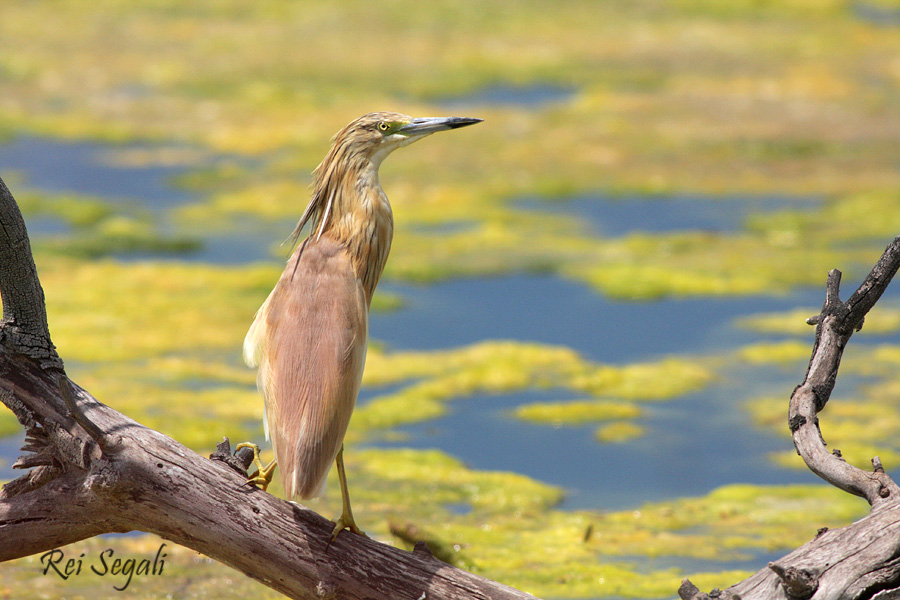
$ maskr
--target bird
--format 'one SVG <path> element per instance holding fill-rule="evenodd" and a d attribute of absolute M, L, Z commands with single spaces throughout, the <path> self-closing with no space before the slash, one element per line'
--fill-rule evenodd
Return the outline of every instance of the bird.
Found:
<path fill-rule="evenodd" d="M 462 117 L 437 117 L 415 118 L 395 112 L 373 112 L 355 119 L 334 136 L 329 153 L 313 172 L 312 197 L 289 239 L 294 247 L 280 278 L 256 314 L 243 345 L 244 362 L 257 369 L 257 386 L 263 398 L 265 435 L 274 449 L 275 461 L 264 467 L 260 461 L 258 445 L 249 442 L 237 446 L 253 448 L 257 470 L 248 482 L 265 489 L 273 477 L 274 468 L 278 466 L 286 496 L 308 500 L 322 495 L 332 463 L 336 464 L 342 496 L 342 513 L 335 523 L 331 541 L 344 529 L 363 535 L 353 518 L 343 460 L 343 441 L 360 388 L 367 350 L 369 305 L 388 258 L 393 236 L 393 213 L 379 180 L 379 166 L 391 152 L 437 132 L 478 124 L 482 119 Z M 312 223 L 307 237 L 298 244 L 306 223 Z"/>

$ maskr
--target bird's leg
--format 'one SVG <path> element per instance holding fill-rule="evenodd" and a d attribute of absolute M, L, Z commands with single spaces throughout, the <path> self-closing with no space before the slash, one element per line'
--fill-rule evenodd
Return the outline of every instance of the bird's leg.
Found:
<path fill-rule="evenodd" d="M 359 528 L 356 524 L 352 514 L 346 477 L 343 461 L 343 444 L 336 457 L 336 465 L 338 473 L 342 497 L 343 508 L 341 517 L 335 523 L 335 527 L 332 533 L 331 541 L 334 541 L 343 529 L 347 529 L 353 533 L 367 537 Z"/>
<path fill-rule="evenodd" d="M 250 474 L 247 483 L 259 487 L 265 492 L 272 479 L 278 462 L 275 460 L 271 461 L 269 465 L 264 467 L 260 458 L 260 450 L 257 444 L 249 442 L 245 442 L 237 445 L 235 452 L 243 448 L 249 448 L 253 449 L 254 455 L 254 462 L 257 469 L 254 473 Z"/>

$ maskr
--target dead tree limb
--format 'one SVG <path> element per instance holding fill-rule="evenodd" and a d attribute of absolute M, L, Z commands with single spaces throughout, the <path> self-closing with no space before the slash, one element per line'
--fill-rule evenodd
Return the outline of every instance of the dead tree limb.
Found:
<path fill-rule="evenodd" d="M 300 599 L 340 598 L 345 600 L 381 598 L 404 600 L 528 599 L 532 596 L 451 566 L 434 558 L 427 549 L 408 552 L 359 536 L 345 534 L 328 544 L 333 524 L 312 511 L 246 485 L 246 461 L 236 470 L 227 450 L 221 461 L 204 458 L 167 436 L 143 426 L 103 404 L 68 379 L 49 336 L 43 295 L 22 217 L 12 195 L 0 179 L 0 288 L 4 310 L 0 328 L 0 400 L 12 410 L 26 431 L 25 455 L 14 465 L 29 472 L 0 489 L 0 561 L 31 555 L 104 533 L 138 530 L 153 533 L 216 559 L 290 597 Z"/>
<path fill-rule="evenodd" d="M 873 471 L 865 471 L 844 461 L 838 453 L 828 452 L 819 427 L 818 414 L 826 405 L 833 390 L 844 349 L 853 333 L 862 327 L 864 318 L 880 297 L 900 266 L 900 237 L 896 237 L 888 246 L 880 259 L 860 286 L 845 303 L 839 299 L 841 272 L 833 269 L 828 275 L 826 297 L 821 313 L 807 321 L 816 326 L 815 343 L 805 378 L 795 389 L 789 402 L 789 426 L 796 449 L 811 470 L 836 487 L 867 500 L 872 508 L 867 516 L 846 527 L 822 532 L 813 540 L 745 580 L 715 595 L 702 593 L 686 579 L 678 591 L 682 600 L 707 600 L 711 598 L 726 600 L 850 600 L 900 598 L 900 488 L 885 472 L 878 457 L 873 457 Z"/>

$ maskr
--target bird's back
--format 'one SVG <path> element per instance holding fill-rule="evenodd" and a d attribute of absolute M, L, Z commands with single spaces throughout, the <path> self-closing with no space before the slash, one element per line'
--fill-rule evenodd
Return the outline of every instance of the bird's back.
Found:
<path fill-rule="evenodd" d="M 316 239 L 311 237 L 293 253 L 279 281 L 258 313 L 245 341 L 244 352 L 248 363 L 258 366 L 258 383 L 265 400 L 267 437 L 271 439 L 287 497 L 311 498 L 321 495 L 331 465 L 340 449 L 359 389 L 365 360 L 368 320 L 368 306 L 365 292 L 345 247 L 326 235 Z"/>

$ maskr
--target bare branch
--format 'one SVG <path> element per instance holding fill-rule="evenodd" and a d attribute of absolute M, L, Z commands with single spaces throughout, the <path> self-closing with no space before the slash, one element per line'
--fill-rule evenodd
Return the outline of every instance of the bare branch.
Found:
<path fill-rule="evenodd" d="M 900 489 L 891 478 L 876 466 L 874 472 L 867 472 L 844 461 L 839 454 L 828 452 L 818 424 L 818 414 L 828 402 L 836 380 L 843 352 L 851 336 L 861 326 L 865 316 L 882 294 L 900 266 L 900 237 L 893 240 L 864 281 L 845 303 L 839 299 L 841 272 L 833 269 L 828 276 L 826 298 L 821 314 L 813 320 L 817 323 L 814 349 L 805 378 L 792 395 L 789 407 L 789 425 L 796 449 L 811 470 L 830 483 L 848 492 L 862 497 L 874 506 L 887 500 L 900 497 Z"/>

